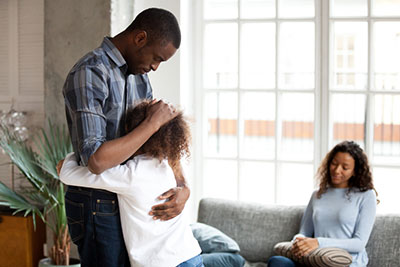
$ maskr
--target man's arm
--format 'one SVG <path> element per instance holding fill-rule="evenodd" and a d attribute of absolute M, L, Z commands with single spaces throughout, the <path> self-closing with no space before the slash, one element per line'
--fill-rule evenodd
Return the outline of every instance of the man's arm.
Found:
<path fill-rule="evenodd" d="M 88 169 L 95 174 L 99 174 L 108 169 L 120 164 L 125 161 L 131 156 L 164 124 L 172 119 L 178 114 L 174 108 L 161 100 L 157 102 L 153 100 L 146 119 L 137 127 L 125 136 L 104 142 L 90 157 L 88 163 Z"/>
<path fill-rule="evenodd" d="M 174 108 L 162 101 L 153 101 L 145 121 L 134 130 L 125 136 L 110 141 L 106 141 L 106 118 L 103 112 L 104 104 L 109 94 L 106 75 L 101 67 L 95 66 L 85 66 L 75 70 L 68 75 L 63 91 L 67 112 L 70 120 L 69 125 L 70 133 L 74 143 L 74 148 L 80 157 L 79 160 L 83 166 L 87 166 L 92 173 L 99 174 L 105 170 L 118 165 L 125 161 L 139 149 L 141 145 L 163 125 L 177 115 Z"/>
<path fill-rule="evenodd" d="M 125 136 L 109 141 L 104 142 L 89 159 L 88 164 L 88 168 L 92 173 L 99 174 L 106 170 L 115 166 L 125 161 L 133 154 L 164 124 L 175 117 L 178 114 L 174 108 L 162 101 L 157 102 L 153 100 L 153 104 L 150 108 L 146 119 L 137 127 Z M 177 168 L 174 168 L 174 173 L 177 183 L 177 187 L 171 189 L 161 195 L 158 199 L 168 199 L 165 203 L 158 205 L 152 207 L 152 211 L 149 213 L 154 219 L 167 220 L 174 218 L 182 212 L 187 201 L 190 195 L 190 190 L 183 174 L 180 163 Z"/>
<path fill-rule="evenodd" d="M 180 164 L 173 168 L 175 178 L 177 183 L 177 187 L 172 188 L 161 195 L 158 199 L 168 199 L 168 201 L 164 203 L 153 206 L 151 212 L 150 210 L 149 215 L 152 215 L 154 220 L 158 219 L 166 221 L 171 219 L 175 217 L 180 214 L 183 210 L 188 199 L 190 195 L 190 190 L 186 182 L 181 164 Z"/>

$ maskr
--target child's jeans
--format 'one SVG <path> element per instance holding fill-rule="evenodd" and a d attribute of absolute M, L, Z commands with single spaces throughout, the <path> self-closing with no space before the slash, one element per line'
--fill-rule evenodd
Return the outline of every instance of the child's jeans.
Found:
<path fill-rule="evenodd" d="M 204 267 L 202 257 L 199 255 L 196 256 L 178 265 L 177 267 Z"/>

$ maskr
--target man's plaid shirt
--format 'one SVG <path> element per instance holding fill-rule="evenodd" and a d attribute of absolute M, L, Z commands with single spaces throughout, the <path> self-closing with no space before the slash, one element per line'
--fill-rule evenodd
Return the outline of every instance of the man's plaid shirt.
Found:
<path fill-rule="evenodd" d="M 90 52 L 78 61 L 68 75 L 63 90 L 65 102 L 67 122 L 73 146 L 77 159 L 80 159 L 82 165 L 86 166 L 91 155 L 101 146 L 103 142 L 117 138 L 125 134 L 124 128 L 126 110 L 134 105 L 135 101 L 146 98 L 151 100 L 152 96 L 152 89 L 147 74 L 141 75 L 133 75 L 127 73 L 127 64 L 119 51 L 109 39 L 105 37 L 100 47 Z"/>

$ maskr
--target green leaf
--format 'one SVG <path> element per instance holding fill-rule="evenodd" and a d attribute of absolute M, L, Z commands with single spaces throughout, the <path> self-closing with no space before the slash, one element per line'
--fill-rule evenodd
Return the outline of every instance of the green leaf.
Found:
<path fill-rule="evenodd" d="M 4 183 L 0 182 L 0 197 L 1 201 L 0 203 L 3 205 L 9 206 L 11 209 L 15 209 L 15 214 L 22 211 L 26 211 L 24 216 L 26 216 L 30 213 L 40 213 L 40 211 L 39 207 L 33 204 L 28 201 L 22 196 L 18 194 L 6 186 Z"/>

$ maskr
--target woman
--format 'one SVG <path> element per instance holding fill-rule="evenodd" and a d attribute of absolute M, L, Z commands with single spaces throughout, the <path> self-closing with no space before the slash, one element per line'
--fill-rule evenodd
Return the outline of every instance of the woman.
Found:
<path fill-rule="evenodd" d="M 368 256 L 365 248 L 374 224 L 377 203 L 376 194 L 367 157 L 359 145 L 351 141 L 345 141 L 336 145 L 326 156 L 318 170 L 317 176 L 320 182 L 319 189 L 313 193 L 303 216 L 299 233 L 293 237 L 292 254 L 299 258 L 307 255 L 318 248 L 332 247 L 344 249 L 350 253 L 353 259 L 351 267 L 367 266 Z M 269 259 L 268 266 L 296 266 L 295 262 L 285 257 L 275 256 Z"/>
<path fill-rule="evenodd" d="M 131 267 L 157 267 L 161 266 L 170 267 L 200 267 L 204 266 L 200 254 L 201 250 L 185 217 L 185 211 L 174 218 L 166 221 L 154 220 L 150 211 L 152 206 L 161 202 L 156 198 L 169 189 L 176 186 L 173 168 L 179 168 L 182 156 L 189 156 L 190 130 L 181 112 L 175 118 L 160 128 L 131 158 L 125 165 L 120 165 L 110 169 L 98 175 L 92 174 L 87 167 L 78 166 L 73 154 L 67 155 L 60 172 L 60 179 L 67 185 L 104 189 L 118 194 L 118 204 L 120 209 L 121 223 L 125 242 L 128 252 Z M 127 113 L 126 126 L 128 133 L 145 119 L 150 102 L 146 101 L 141 103 Z"/>

